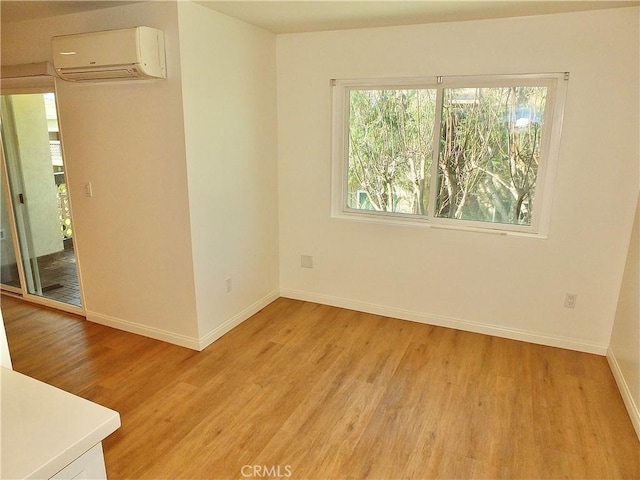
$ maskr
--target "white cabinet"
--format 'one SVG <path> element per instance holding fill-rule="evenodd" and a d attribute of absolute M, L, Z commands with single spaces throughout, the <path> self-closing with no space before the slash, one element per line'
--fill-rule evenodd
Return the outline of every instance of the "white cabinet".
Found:
<path fill-rule="evenodd" d="M 106 472 L 102 448 L 102 444 L 99 443 L 69 465 L 52 477 L 51 480 L 85 480 L 94 479 L 107 480 Z"/>

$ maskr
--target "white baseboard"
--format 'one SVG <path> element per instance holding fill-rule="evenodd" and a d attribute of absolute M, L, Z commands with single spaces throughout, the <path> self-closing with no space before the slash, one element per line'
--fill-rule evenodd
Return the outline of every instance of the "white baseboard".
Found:
<path fill-rule="evenodd" d="M 479 322 L 471 321 L 407 310 L 337 297 L 288 289 L 280 289 L 280 295 L 284 297 L 329 305 L 353 310 L 422 323 L 489 335 L 543 345 L 600 355 L 604 356 L 607 351 L 607 346 L 574 339 L 503 327 Z"/>
<path fill-rule="evenodd" d="M 250 317 L 279 297 L 279 290 L 275 290 L 226 321 L 221 325 L 200 338 L 191 337 L 160 329 L 143 325 L 128 321 L 89 311 L 85 312 L 87 320 L 96 323 L 159 340 L 192 349 L 193 350 L 201 351 L 226 333 Z"/>
<path fill-rule="evenodd" d="M 640 441 L 640 406 L 635 403 L 625 378 L 613 351 L 609 346 L 606 357 L 620 392 L 634 428 Z"/>
<path fill-rule="evenodd" d="M 202 350 L 211 344 L 232 329 L 280 297 L 279 290 L 275 290 L 264 297 L 231 318 L 205 335 L 200 337 L 199 342 L 198 350 Z"/>
<path fill-rule="evenodd" d="M 89 311 L 86 312 L 87 320 L 104 325 L 167 342 L 195 350 L 202 350 L 229 331 L 281 296 L 289 298 L 318 303 L 411 321 L 517 340 L 538 344 L 601 355 L 607 355 L 607 346 L 563 337 L 559 337 L 465 320 L 402 309 L 326 295 L 287 289 L 275 290 L 199 338 L 186 336 Z"/>
<path fill-rule="evenodd" d="M 191 337 L 160 329 L 116 318 L 90 311 L 86 311 L 86 316 L 87 320 L 92 322 L 148 337 L 181 346 L 195 350 L 199 350 L 199 342 L 197 338 Z"/>

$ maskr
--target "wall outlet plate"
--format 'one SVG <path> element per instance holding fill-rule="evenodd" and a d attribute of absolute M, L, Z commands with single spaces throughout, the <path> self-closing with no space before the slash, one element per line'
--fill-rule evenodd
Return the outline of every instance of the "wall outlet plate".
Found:
<path fill-rule="evenodd" d="M 576 307 L 577 299 L 577 294 L 567 293 L 565 296 L 564 308 L 574 308 Z"/>
<path fill-rule="evenodd" d="M 301 263 L 301 267 L 306 268 L 313 268 L 313 257 L 310 255 L 301 255 L 300 259 Z"/>

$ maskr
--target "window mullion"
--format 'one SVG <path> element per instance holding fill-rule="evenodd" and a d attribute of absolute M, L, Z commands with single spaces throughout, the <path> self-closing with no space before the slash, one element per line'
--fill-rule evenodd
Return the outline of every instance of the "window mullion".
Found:
<path fill-rule="evenodd" d="M 437 88 L 436 97 L 436 102 L 433 137 L 433 147 L 429 193 L 430 191 L 427 213 L 428 219 L 432 220 L 435 218 L 436 204 L 438 185 L 438 166 L 441 146 L 440 145 L 442 115 L 443 95 L 444 89 L 440 84 Z"/>

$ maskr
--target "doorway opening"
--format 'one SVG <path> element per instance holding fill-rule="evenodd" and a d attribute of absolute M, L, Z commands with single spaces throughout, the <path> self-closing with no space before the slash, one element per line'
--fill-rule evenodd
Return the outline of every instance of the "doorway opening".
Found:
<path fill-rule="evenodd" d="M 3 290 L 52 306 L 77 313 L 82 307 L 82 298 L 74 245 L 73 224 L 70 207 L 55 96 L 53 92 L 2 95 L 0 106 L 2 149 L 2 180 L 0 240 L 0 281 Z"/>

